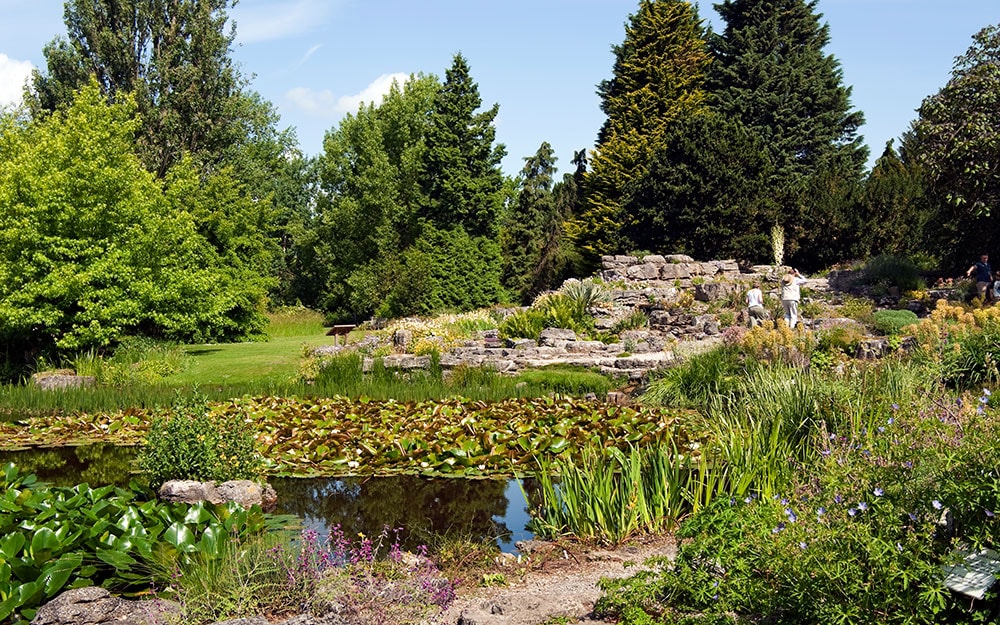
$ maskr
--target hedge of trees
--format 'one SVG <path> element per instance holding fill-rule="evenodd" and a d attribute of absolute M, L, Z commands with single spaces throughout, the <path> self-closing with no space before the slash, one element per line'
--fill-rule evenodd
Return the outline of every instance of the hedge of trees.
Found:
<path fill-rule="evenodd" d="M 266 306 L 299 303 L 322 309 L 332 321 L 462 310 L 503 302 L 526 302 L 570 276 L 592 273 L 602 254 L 641 251 L 768 262 L 772 230 L 784 231 L 786 260 L 810 269 L 880 253 L 910 255 L 954 269 L 968 260 L 968 250 L 993 248 L 999 232 L 991 209 L 1000 195 L 999 27 L 986 26 L 956 62 L 952 79 L 924 102 L 897 150 L 891 141 L 871 170 L 866 172 L 867 149 L 858 133 L 863 113 L 853 109 L 837 58 L 824 51 L 830 36 L 816 0 L 725 0 L 715 6 L 726 26 L 718 33 L 708 28 L 695 4 L 680 0 L 641 0 L 628 18 L 607 79 L 597 85 L 605 118 L 593 147 L 570 154 L 573 171 L 555 180 L 558 157 L 543 137 L 516 177 L 504 176 L 494 123 L 500 106 L 483 104 L 468 60 L 458 53 L 443 75 L 414 74 L 376 103 L 363 105 L 327 132 L 320 156 L 303 157 L 293 129 L 280 129 L 274 107 L 253 91 L 230 57 L 234 35 L 226 12 L 233 0 L 67 0 L 66 34 L 45 46 L 46 67 L 36 72 L 23 106 L 0 116 L 0 340 L 9 369 L 55 350 L 107 349 L 133 333 L 182 341 L 241 340 L 261 334 Z"/>

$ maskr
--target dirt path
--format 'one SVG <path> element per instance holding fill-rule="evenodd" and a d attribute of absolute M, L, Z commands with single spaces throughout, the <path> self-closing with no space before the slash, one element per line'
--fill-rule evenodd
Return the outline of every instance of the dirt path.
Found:
<path fill-rule="evenodd" d="M 591 616 L 595 601 L 602 595 L 597 582 L 603 577 L 623 577 L 633 574 L 646 559 L 654 555 L 674 556 L 675 544 L 672 538 L 659 538 L 654 540 L 633 543 L 614 549 L 576 547 L 567 549 L 553 543 L 532 543 L 528 557 L 519 565 L 511 563 L 506 586 L 468 589 L 460 592 L 457 600 L 444 615 L 441 622 L 451 625 L 539 625 L 551 619 L 564 618 L 566 623 L 609 623 Z"/>

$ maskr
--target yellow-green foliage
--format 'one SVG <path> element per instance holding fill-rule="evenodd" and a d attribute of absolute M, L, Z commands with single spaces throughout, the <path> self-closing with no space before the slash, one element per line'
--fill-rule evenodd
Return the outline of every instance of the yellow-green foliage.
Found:
<path fill-rule="evenodd" d="M 930 315 L 903 330 L 916 338 L 921 348 L 934 350 L 943 343 L 959 340 L 970 333 L 1000 323 L 1000 307 L 970 308 L 939 299 Z"/>
<path fill-rule="evenodd" d="M 792 362 L 796 360 L 796 355 L 808 356 L 815 347 L 816 342 L 812 333 L 807 330 L 793 331 L 783 320 L 779 320 L 776 328 L 759 326 L 752 329 L 744 335 L 740 346 L 747 354 L 760 360 Z"/>

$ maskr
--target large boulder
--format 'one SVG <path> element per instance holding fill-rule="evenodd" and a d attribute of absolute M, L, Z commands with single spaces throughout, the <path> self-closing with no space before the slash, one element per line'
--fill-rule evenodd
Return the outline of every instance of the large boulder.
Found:
<path fill-rule="evenodd" d="M 234 502 L 245 508 L 257 505 L 266 511 L 273 510 L 276 505 L 277 497 L 275 490 L 268 484 L 261 485 L 248 480 L 233 480 L 220 483 L 189 480 L 172 480 L 162 484 L 157 494 L 161 500 L 176 503 L 194 503 L 205 501 L 215 504 Z"/>
<path fill-rule="evenodd" d="M 111 595 L 108 590 L 98 587 L 87 587 L 65 591 L 46 604 L 40 607 L 30 625 L 162 625 L 179 622 L 181 610 L 177 604 L 168 601 L 156 600 L 130 601 Z"/>

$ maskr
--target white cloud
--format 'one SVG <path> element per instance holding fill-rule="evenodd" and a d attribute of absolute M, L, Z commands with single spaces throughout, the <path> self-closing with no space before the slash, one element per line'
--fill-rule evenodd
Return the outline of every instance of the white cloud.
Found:
<path fill-rule="evenodd" d="M 317 28 L 325 22 L 328 16 L 339 3 L 326 0 L 288 0 L 281 2 L 256 3 L 250 2 L 241 2 L 229 12 L 236 25 L 238 41 L 242 43 L 252 43 L 289 38 Z"/>
<path fill-rule="evenodd" d="M 21 104 L 24 86 L 34 68 L 31 62 L 12 59 L 5 54 L 0 53 L 0 107 Z"/>
<path fill-rule="evenodd" d="M 306 87 L 297 87 L 286 93 L 286 97 L 298 108 L 310 114 L 335 117 L 343 114 L 356 112 L 361 104 L 371 102 L 377 104 L 381 103 L 383 96 L 389 92 L 394 82 L 402 85 L 409 77 L 404 73 L 382 74 L 359 93 L 354 95 L 337 96 L 330 90 L 317 91 Z"/>

